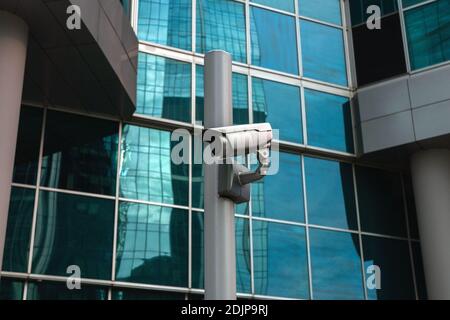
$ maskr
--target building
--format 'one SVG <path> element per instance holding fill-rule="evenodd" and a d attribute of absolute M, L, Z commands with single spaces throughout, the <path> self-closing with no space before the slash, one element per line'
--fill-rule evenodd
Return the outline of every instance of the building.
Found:
<path fill-rule="evenodd" d="M 89 0 L 29 1 L 26 5 L 4 0 L 0 1 L 0 65 L 11 73 L 0 73 L 0 97 L 14 96 L 6 102 L 12 112 L 0 111 L 0 157 L 10 159 L 1 165 L 0 172 L 13 176 L 0 176 L 0 210 L 10 207 L 8 215 L 0 211 L 6 231 L 0 289 L 1 299 L 197 299 L 203 296 L 203 165 L 191 164 L 175 165 L 170 158 L 174 143 L 169 132 L 178 127 L 190 131 L 190 158 L 193 154 L 194 129 L 203 127 L 203 53 L 213 49 L 224 49 L 233 56 L 233 115 L 235 124 L 269 122 L 280 131 L 279 173 L 253 185 L 251 203 L 236 207 L 237 286 L 239 298 L 312 299 L 406 299 L 449 298 L 450 281 L 446 281 L 450 258 L 444 247 L 450 241 L 447 229 L 450 212 L 445 190 L 449 190 L 448 165 L 449 108 L 450 0 L 419 1 L 415 0 L 252 0 Z M 75 31 L 64 28 L 69 5 L 81 6 L 82 28 Z M 366 8 L 373 3 L 381 7 L 381 30 L 366 29 Z M 81 268 L 82 290 L 67 290 L 66 281 L 72 274 L 70 265 Z M 21 46 L 9 53 L 5 44 L 12 29 Z M 381 289 L 373 288 L 371 280 L 373 265 L 381 269 Z M 422 156 L 413 157 L 420 149 L 438 149 Z"/>

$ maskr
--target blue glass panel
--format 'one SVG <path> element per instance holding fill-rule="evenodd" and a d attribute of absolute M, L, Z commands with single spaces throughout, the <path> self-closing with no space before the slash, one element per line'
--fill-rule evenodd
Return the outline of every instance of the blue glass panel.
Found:
<path fill-rule="evenodd" d="M 254 275 L 255 293 L 265 295 L 293 298 L 300 298 L 305 299 L 309 298 L 307 262 L 305 232 L 304 227 L 254 220 L 253 226 Z"/>
<path fill-rule="evenodd" d="M 335 24 L 341 25 L 341 12 L 340 8 L 341 0 L 299 0 L 299 11 L 300 15 Z"/>
<path fill-rule="evenodd" d="M 8 300 L 22 300 L 24 282 L 17 280 L 9 278 L 3 276 L 0 280 L 0 299 L 1 301 Z"/>
<path fill-rule="evenodd" d="M 166 131 L 130 125 L 125 125 L 123 129 L 121 169 L 120 176 L 120 196 L 126 198 L 173 204 L 184 205 L 188 205 L 189 189 L 189 183 L 188 178 L 189 168 L 188 164 L 175 165 L 171 160 L 171 153 L 174 146 L 179 142 L 175 141 L 171 141 L 171 133 Z"/>
<path fill-rule="evenodd" d="M 297 143 L 303 143 L 302 121 L 301 114 L 301 107 L 300 88 L 295 86 L 289 85 L 267 80 L 256 78 L 252 78 L 253 112 L 254 123 L 258 123 L 267 122 L 271 123 L 273 129 L 279 129 L 279 139 Z"/>
<path fill-rule="evenodd" d="M 245 13 L 244 4 L 229 0 L 197 0 L 196 43 L 196 52 L 205 53 L 212 50 L 220 49 L 229 52 L 232 56 L 233 60 L 245 63 L 247 61 L 245 20 Z"/>
<path fill-rule="evenodd" d="M 357 222 L 354 190 L 353 185 L 353 172 L 351 164 L 334 161 L 305 157 L 305 167 L 306 191 L 308 206 L 308 220 L 310 224 L 321 225 L 346 229 L 357 229 Z"/>
<path fill-rule="evenodd" d="M 363 236 L 364 264 L 366 274 L 365 277 L 371 285 L 372 283 L 369 278 L 374 273 L 368 273 L 367 268 L 372 265 L 376 265 L 380 268 L 381 276 L 381 289 L 367 289 L 369 299 L 374 300 L 386 300 L 415 299 L 415 295 L 413 282 L 411 261 L 409 254 L 409 247 L 407 241 L 367 236 Z"/>
<path fill-rule="evenodd" d="M 311 262 L 313 290 L 314 299 L 349 299 L 353 300 L 360 299 L 364 299 L 364 292 L 359 243 L 359 238 L 357 234 L 322 230 L 310 228 Z"/>
<path fill-rule="evenodd" d="M 252 64 L 258 66 L 287 73 L 298 74 L 298 66 L 297 47 L 295 21 L 293 17 L 288 16 L 263 9 L 255 7 L 251 7 L 250 13 L 252 56 Z"/>
<path fill-rule="evenodd" d="M 252 2 L 272 7 L 278 9 L 288 11 L 293 13 L 295 8 L 294 1 L 295 0 L 251 0 Z"/>
<path fill-rule="evenodd" d="M 262 181 L 252 184 L 252 212 L 254 216 L 293 221 L 300 222 L 304 222 L 304 214 L 303 191 L 301 167 L 301 158 L 297 155 L 286 153 L 279 153 L 279 169 L 278 174 L 266 176 Z"/>
<path fill-rule="evenodd" d="M 81 289 L 69 290 L 65 282 L 30 282 L 28 285 L 27 296 L 27 300 L 108 300 L 108 289 L 101 287 L 82 284 Z"/>
<path fill-rule="evenodd" d="M 142 300 L 185 300 L 185 294 L 183 293 L 174 292 L 154 291 L 147 290 L 129 289 L 112 289 L 112 300 L 131 300 L 135 301 Z"/>
<path fill-rule="evenodd" d="M 191 122 L 191 64 L 178 61 L 166 58 L 140 53 L 139 56 L 137 85 L 137 113 L 162 118 L 187 122 Z"/>
<path fill-rule="evenodd" d="M 13 187 L 11 191 L 11 196 L 8 217 L 7 229 L 4 250 L 2 270 L 6 271 L 21 272 L 27 272 L 28 259 L 32 222 L 35 194 L 35 190 Z"/>
<path fill-rule="evenodd" d="M 39 197 L 39 202 L 34 243 L 32 272 L 40 274 L 68 276 L 67 268 L 72 265 L 79 266 L 82 278 L 105 279 L 111 279 L 114 220 L 114 201 L 105 199 L 66 194 L 53 192 L 41 191 Z"/>
<path fill-rule="evenodd" d="M 191 29 L 192 25 L 191 18 L 191 0 L 139 0 L 138 27 L 138 39 L 145 41 L 154 42 L 160 44 L 175 47 L 186 50 L 191 50 Z"/>
<path fill-rule="evenodd" d="M 343 35 L 341 30 L 337 28 L 331 27 L 301 19 L 300 24 L 301 41 L 303 62 L 303 73 L 305 77 L 340 85 L 347 86 L 347 77 Z"/>
<path fill-rule="evenodd" d="M 118 122 L 110 121 L 48 110 L 46 120 L 46 127 L 42 165 L 41 185 L 48 187 L 74 190 L 78 191 L 111 195 L 115 193 L 116 186 L 118 138 L 119 126 Z"/>
<path fill-rule="evenodd" d="M 406 233 L 405 210 L 404 206 L 401 179 L 399 173 L 393 173 L 371 168 L 356 166 L 356 176 L 360 217 L 362 230 L 375 233 L 406 237 Z"/>
<path fill-rule="evenodd" d="M 121 281 L 186 287 L 188 279 L 188 214 L 186 210 L 127 202 L 120 202 L 119 212 L 116 267 L 116 278 Z"/>

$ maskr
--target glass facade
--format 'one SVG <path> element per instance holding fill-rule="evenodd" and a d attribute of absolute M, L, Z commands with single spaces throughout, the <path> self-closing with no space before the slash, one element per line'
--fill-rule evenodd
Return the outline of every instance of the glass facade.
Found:
<path fill-rule="evenodd" d="M 324 10 L 317 10 L 317 1 L 141 0 L 130 2 L 141 49 L 138 68 L 137 111 L 133 117 L 124 121 L 46 108 L 24 106 L 22 110 L 0 293 L 1 298 L 16 299 L 195 299 L 202 298 L 204 285 L 203 226 L 203 169 L 201 164 L 175 164 L 170 160 L 177 141 L 171 141 L 171 130 L 182 126 L 190 132 L 183 136 L 189 146 L 188 159 L 194 158 L 195 144 L 194 128 L 201 128 L 204 113 L 203 54 L 212 48 L 230 51 L 233 57 L 233 115 L 235 124 L 269 122 L 280 131 L 279 172 L 253 185 L 250 204 L 236 207 L 236 263 L 238 298 L 348 299 L 413 299 L 425 297 L 419 242 L 407 176 L 401 173 L 363 166 L 356 160 L 352 129 L 351 84 L 347 80 L 346 21 L 340 0 L 318 1 Z M 71 264 L 81 268 L 82 290 L 68 290 L 64 282 Z M 382 273 L 382 291 L 374 291 L 367 287 L 368 267 L 379 265 Z"/>

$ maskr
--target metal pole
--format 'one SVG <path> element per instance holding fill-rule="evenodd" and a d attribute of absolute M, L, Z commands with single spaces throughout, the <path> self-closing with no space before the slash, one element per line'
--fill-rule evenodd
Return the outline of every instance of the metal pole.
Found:
<path fill-rule="evenodd" d="M 236 300 L 236 273 L 234 207 L 233 201 L 219 196 L 218 191 L 218 176 L 220 165 L 214 164 L 205 166 L 205 175 L 204 192 L 205 206 L 204 225 L 205 287 L 205 300 Z M 222 51 L 211 51 L 206 54 L 205 59 L 204 79 L 205 105 L 205 129 L 232 125 L 233 120 L 232 111 L 232 66 L 230 53 Z"/>

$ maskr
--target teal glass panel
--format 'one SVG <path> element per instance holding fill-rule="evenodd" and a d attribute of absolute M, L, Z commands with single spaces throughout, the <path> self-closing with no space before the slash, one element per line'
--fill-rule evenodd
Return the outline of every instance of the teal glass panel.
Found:
<path fill-rule="evenodd" d="M 367 271 L 370 266 L 374 265 L 380 267 L 381 278 L 380 289 L 372 288 L 374 289 L 367 288 L 368 298 L 371 300 L 414 300 L 415 296 L 408 242 L 407 241 L 368 236 L 363 236 L 364 264 L 366 274 L 365 277 L 367 282 L 374 283 L 368 278 L 374 274 Z"/>
<path fill-rule="evenodd" d="M 381 234 L 406 237 L 406 232 L 405 211 L 400 174 L 388 172 L 377 169 L 356 166 L 356 178 L 361 226 L 363 231 Z"/>
<path fill-rule="evenodd" d="M 75 289 L 71 290 L 67 288 L 66 282 L 30 282 L 28 285 L 27 296 L 27 300 L 108 300 L 108 289 L 106 288 L 96 286 L 81 284 L 81 289 Z"/>
<path fill-rule="evenodd" d="M 223 50 L 230 53 L 233 60 L 245 63 L 247 60 L 245 18 L 245 9 L 244 4 L 229 0 L 197 0 L 196 34 L 196 52 L 203 53 L 213 50 Z"/>
<path fill-rule="evenodd" d="M 402 0 L 402 2 L 403 8 L 404 8 L 414 5 L 428 1 L 426 0 Z"/>
<path fill-rule="evenodd" d="M 35 190 L 13 187 L 12 186 L 6 236 L 4 250 L 2 270 L 16 272 L 27 272 L 28 259 L 32 222 L 33 211 L 35 198 Z"/>
<path fill-rule="evenodd" d="M 421 300 L 428 300 L 424 270 L 423 261 L 421 249 L 421 246 L 419 242 L 411 242 L 414 265 L 414 268 L 416 280 L 417 287 L 418 297 Z"/>
<path fill-rule="evenodd" d="M 260 123 L 267 122 L 271 123 L 273 129 L 279 130 L 279 139 L 297 143 L 303 143 L 300 88 L 295 86 L 258 78 L 252 78 L 253 112 L 253 118 L 255 123 Z"/>
<path fill-rule="evenodd" d="M 17 280 L 9 278 L 3 276 L 0 280 L 0 299 L 1 301 L 8 300 L 22 300 L 23 296 L 23 292 L 24 282 Z"/>
<path fill-rule="evenodd" d="M 237 125 L 242 124 L 249 124 L 248 97 L 248 85 L 247 76 L 242 74 L 234 73 L 232 75 L 232 86 L 233 120 L 233 124 Z M 203 125 L 204 119 L 204 67 L 196 64 L 196 122 Z"/>
<path fill-rule="evenodd" d="M 295 0 L 251 0 L 251 2 L 275 8 L 281 10 L 287 11 L 293 13 L 295 8 L 294 1 Z"/>
<path fill-rule="evenodd" d="M 147 290 L 129 289 L 112 289 L 112 300 L 132 300 L 136 301 L 141 300 L 185 300 L 185 294 L 183 293 L 174 292 L 154 291 Z"/>
<path fill-rule="evenodd" d="M 307 123 L 308 145 L 350 153 L 354 153 L 354 149 L 351 110 L 348 98 L 343 97 L 312 90 L 305 89 L 305 102 Z"/>
<path fill-rule="evenodd" d="M 351 164 L 316 158 L 304 157 L 305 167 L 306 193 L 308 208 L 308 220 L 310 224 L 326 226 L 345 229 L 357 230 L 357 221 L 354 189 L 353 182 L 353 172 Z"/>
<path fill-rule="evenodd" d="M 149 128 L 130 125 L 123 126 L 122 143 L 122 151 L 120 181 L 120 196 L 126 198 L 156 202 L 181 205 L 187 205 L 189 196 L 189 181 L 188 176 L 189 172 L 189 168 L 188 164 L 174 164 L 171 160 L 171 154 L 172 150 L 176 144 L 185 142 L 171 141 L 171 133 L 167 131 Z M 186 143 L 190 137 L 184 137 Z"/>
<path fill-rule="evenodd" d="M 255 293 L 265 295 L 292 298 L 309 299 L 307 259 L 305 232 L 304 227 L 255 220 L 252 222 L 253 228 L 254 279 L 255 287 Z"/>
<path fill-rule="evenodd" d="M 120 281 L 184 287 L 188 286 L 188 210 L 126 202 L 121 202 L 119 209 L 118 231 L 116 265 L 116 279 Z"/>
<path fill-rule="evenodd" d="M 23 106 L 21 109 L 19 126 L 17 138 L 13 178 L 13 182 L 25 184 L 36 184 L 41 135 L 43 114 L 42 109 L 38 108 Z"/>
<path fill-rule="evenodd" d="M 47 114 L 42 165 L 41 185 L 47 187 L 66 189 L 92 193 L 111 195 L 115 193 L 116 186 L 117 164 L 118 134 L 119 126 L 117 122 L 48 110 Z"/>
<path fill-rule="evenodd" d="M 250 7 L 250 21 L 252 64 L 257 66 L 297 75 L 298 71 L 297 40 L 296 33 L 295 21 L 293 17 L 277 13 L 256 7 Z"/>
<path fill-rule="evenodd" d="M 152 42 L 191 51 L 191 30 L 192 26 L 191 17 L 191 0 L 139 0 L 138 13 L 138 37 L 140 40 Z"/>
<path fill-rule="evenodd" d="M 114 200 L 103 199 L 52 192 L 40 191 L 33 254 L 32 273 L 62 276 L 68 276 L 67 268 L 72 265 L 79 266 L 82 278 L 101 279 L 111 279 L 114 222 Z"/>
<path fill-rule="evenodd" d="M 360 300 L 364 299 L 364 292 L 360 253 L 359 242 L 359 238 L 357 234 L 322 230 L 310 228 L 309 234 L 310 238 L 312 278 L 313 290 L 314 299 L 325 300 Z"/>
<path fill-rule="evenodd" d="M 347 77 L 345 56 L 343 35 L 341 29 L 336 28 L 300 19 L 300 29 L 303 64 L 303 73 L 305 77 L 310 78 L 343 86 L 347 86 Z"/>
<path fill-rule="evenodd" d="M 191 64 L 175 60 L 143 53 L 139 53 L 138 62 L 137 93 L 137 101 L 136 112 L 140 114 L 156 117 L 186 122 L 191 122 Z"/>
<path fill-rule="evenodd" d="M 411 68 L 412 70 L 423 68 L 450 60 L 450 0 L 439 0 L 428 4 L 405 12 L 405 23 Z"/>
<path fill-rule="evenodd" d="M 279 153 L 279 169 L 277 174 L 265 176 L 264 180 L 252 184 L 251 192 L 252 194 L 252 212 L 254 216 L 299 222 L 304 222 L 303 186 L 301 168 L 301 158 L 297 155 L 286 153 Z"/>
<path fill-rule="evenodd" d="M 237 217 L 235 221 L 235 230 L 236 234 L 235 238 L 236 244 L 236 284 L 237 292 L 242 293 L 251 293 L 251 275 L 250 252 L 249 220 L 244 218 Z M 195 288 L 204 288 L 204 224 L 203 213 L 197 212 L 193 212 L 192 217 L 192 286 Z"/>
<path fill-rule="evenodd" d="M 350 7 L 352 26 L 358 25 L 363 23 L 365 24 L 370 15 L 367 12 L 367 8 L 371 5 L 377 5 L 381 10 L 382 18 L 390 14 L 398 12 L 398 4 L 397 0 L 349 0 Z"/>
<path fill-rule="evenodd" d="M 341 25 L 341 8 L 340 10 L 341 0 L 298 0 L 299 4 L 299 11 L 300 15 L 338 25 Z"/>

